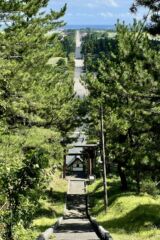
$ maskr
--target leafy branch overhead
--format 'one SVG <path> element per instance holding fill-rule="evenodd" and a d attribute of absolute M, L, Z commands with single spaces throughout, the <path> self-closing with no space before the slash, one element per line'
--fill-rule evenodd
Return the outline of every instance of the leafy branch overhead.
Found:
<path fill-rule="evenodd" d="M 137 12 L 139 7 L 142 6 L 143 6 L 150 11 L 149 12 L 148 16 L 150 19 L 150 24 L 149 22 L 146 28 L 150 33 L 154 35 L 159 34 L 160 34 L 160 4 L 159 0 L 135 0 L 131 8 L 130 7 L 131 12 L 135 13 Z M 144 17 L 146 17 L 145 15 Z"/>

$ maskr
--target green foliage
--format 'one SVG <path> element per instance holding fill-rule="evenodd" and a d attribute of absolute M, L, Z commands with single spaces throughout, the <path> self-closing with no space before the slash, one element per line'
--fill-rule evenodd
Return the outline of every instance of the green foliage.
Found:
<path fill-rule="evenodd" d="M 15 239 L 18 240 L 18 239 L 25 240 L 29 240 L 36 239 L 37 235 L 36 232 L 33 231 L 33 229 L 28 229 L 26 230 L 23 226 L 23 224 L 18 224 L 15 229 L 14 232 L 15 230 Z"/>
<path fill-rule="evenodd" d="M 156 182 L 152 181 L 154 180 L 148 179 L 146 179 L 142 181 L 141 184 L 141 192 L 143 193 L 147 193 L 154 196 L 158 194 L 159 193 Z"/>
<path fill-rule="evenodd" d="M 1 176 L 1 191 L 4 197 L 4 199 L 7 204 L 7 208 L 2 216 L 2 220 L 6 225 L 6 232 L 5 234 L 7 238 L 10 233 L 11 228 L 15 226 L 19 222 L 23 223 L 23 226 L 28 227 L 31 220 L 35 211 L 38 207 L 38 203 L 37 201 L 40 196 L 37 190 L 43 187 L 43 181 L 42 174 L 43 170 L 47 165 L 47 157 L 45 152 L 43 148 L 35 149 L 29 148 L 24 150 L 24 157 L 21 167 L 16 168 L 12 164 L 12 167 L 6 166 L 6 170 Z"/>
<path fill-rule="evenodd" d="M 59 170 L 54 173 L 54 176 L 51 172 L 50 175 L 50 181 L 49 181 L 47 189 L 41 192 L 41 196 L 39 200 L 39 207 L 36 212 L 34 216 L 33 222 L 31 227 L 33 232 L 37 233 L 37 236 L 50 227 L 56 222 L 59 217 L 63 215 L 65 200 L 65 195 L 67 191 L 67 181 L 61 178 Z"/>
<path fill-rule="evenodd" d="M 43 192 L 47 185 L 50 177 L 47 171 L 55 171 L 56 168 L 61 168 L 63 157 L 63 151 L 62 140 L 67 137 L 67 132 L 75 128 L 76 117 L 79 107 L 79 102 L 75 100 L 73 86 L 73 59 L 68 55 L 66 61 L 62 60 L 67 57 L 63 50 L 63 44 L 60 34 L 55 30 L 64 24 L 59 18 L 63 17 L 66 10 L 66 5 L 58 13 L 52 10 L 48 13 L 43 12 L 43 8 L 47 6 L 49 0 L 39 1 L 35 0 L 29 1 L 5 1 L 0 1 L 0 21 L 3 22 L 3 31 L 0 31 L 0 117 L 0 190 L 1 194 L 0 199 L 1 219 L 3 223 L 0 227 L 0 235 L 5 239 L 10 240 L 18 238 L 16 230 L 23 236 L 27 230 L 29 231 L 35 213 L 39 207 L 39 203 L 40 193 Z M 50 58 L 60 58 L 55 64 L 50 64 Z"/>
<path fill-rule="evenodd" d="M 75 39 L 75 30 L 68 30 L 63 33 L 65 34 L 62 40 L 62 43 L 63 49 L 66 54 L 66 56 L 69 56 L 70 54 L 75 52 L 75 46 L 76 48 Z"/>
<path fill-rule="evenodd" d="M 84 55 L 84 59 L 85 69 L 91 71 L 96 71 L 97 65 L 98 64 L 97 59 L 104 55 L 104 54 L 108 54 L 109 50 L 113 49 L 115 44 L 114 38 L 110 38 L 108 32 L 90 32 L 90 31 L 83 37 L 82 50 L 82 54 Z"/>
<path fill-rule="evenodd" d="M 160 233 L 159 226 L 160 215 L 159 212 L 160 203 L 160 199 L 158 195 L 156 195 L 156 198 L 150 195 L 144 195 L 142 194 L 138 196 L 131 192 L 122 193 L 120 190 L 120 179 L 115 176 L 109 176 L 107 180 L 108 184 L 109 202 L 109 208 L 106 214 L 104 213 L 103 200 L 102 198 L 103 194 L 103 186 L 102 179 L 98 179 L 94 184 L 88 186 L 90 203 L 91 208 L 91 212 L 97 219 L 100 225 L 101 225 L 110 232 L 113 239 L 117 240 L 121 239 L 125 240 L 129 239 L 138 240 L 142 239 L 147 240 L 151 239 L 154 240 L 158 239 Z"/>
<path fill-rule="evenodd" d="M 147 34 L 141 32 L 141 38 L 137 37 L 137 33 L 141 30 L 142 24 L 134 22 L 133 26 L 127 26 L 117 23 L 117 33 L 115 39 L 115 48 L 107 49 L 107 53 L 98 58 L 96 68 L 91 69 L 84 79 L 90 92 L 88 100 L 89 106 L 88 106 L 90 129 L 96 138 L 97 133 L 100 129 L 99 120 L 99 109 L 101 104 L 103 105 L 105 116 L 104 115 L 106 142 L 106 154 L 108 162 L 113 166 L 117 166 L 117 170 L 120 176 L 123 190 L 127 190 L 127 179 L 131 178 L 137 185 L 137 192 L 140 192 L 140 180 L 148 174 L 158 180 L 159 178 L 159 152 L 158 148 L 159 130 L 159 113 L 157 109 L 159 106 L 159 79 L 160 55 L 157 48 L 152 48 L 152 44 Z M 93 67 L 95 63 L 89 60 Z"/>
<path fill-rule="evenodd" d="M 159 15 L 160 9 L 160 5 L 158 0 L 135 0 L 131 8 L 130 7 L 131 12 L 136 13 L 139 7 L 144 6 L 142 7 L 148 8 L 149 12 L 147 16 L 144 16 L 145 22 L 149 16 L 150 19 L 150 23 L 148 25 L 147 23 L 146 30 L 149 31 L 152 35 L 160 34 L 160 13 Z"/>

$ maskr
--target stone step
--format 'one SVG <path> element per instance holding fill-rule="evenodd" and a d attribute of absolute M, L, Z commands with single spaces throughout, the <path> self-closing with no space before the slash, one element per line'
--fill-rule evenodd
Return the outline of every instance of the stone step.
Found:
<path fill-rule="evenodd" d="M 86 196 L 84 195 L 69 195 L 71 194 L 67 195 L 67 200 L 66 207 L 68 210 L 72 210 L 72 209 L 81 211 L 85 211 L 86 209 Z"/>
<path fill-rule="evenodd" d="M 95 233 L 90 223 L 87 218 L 79 219 L 80 218 L 76 218 L 72 219 L 64 219 L 61 225 L 56 233 L 56 239 L 59 240 L 73 240 L 71 239 L 78 240 L 97 240 L 99 239 Z"/>

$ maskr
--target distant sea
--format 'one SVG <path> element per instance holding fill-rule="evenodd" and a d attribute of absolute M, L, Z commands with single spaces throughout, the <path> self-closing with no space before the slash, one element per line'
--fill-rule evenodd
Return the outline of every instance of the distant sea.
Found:
<path fill-rule="evenodd" d="M 115 26 L 113 25 L 67 25 L 64 27 L 62 27 L 66 30 L 70 30 L 68 29 L 75 30 L 86 29 L 101 30 L 115 30 Z"/>

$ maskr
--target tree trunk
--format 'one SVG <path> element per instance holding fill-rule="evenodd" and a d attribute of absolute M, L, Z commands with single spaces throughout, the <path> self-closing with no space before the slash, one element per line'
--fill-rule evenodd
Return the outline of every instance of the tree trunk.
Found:
<path fill-rule="evenodd" d="M 5 233 L 6 237 L 6 240 L 13 240 L 12 227 L 12 223 L 8 223 L 6 226 L 6 235 Z"/>
<path fill-rule="evenodd" d="M 67 178 L 66 177 L 66 167 L 67 169 L 66 164 L 66 148 L 64 148 L 64 153 L 63 166 L 63 179 Z"/>
<path fill-rule="evenodd" d="M 122 167 L 121 163 L 118 163 L 118 171 L 121 181 L 121 187 L 122 191 L 126 191 L 128 188 L 127 180 L 126 177 L 125 172 Z"/>
<path fill-rule="evenodd" d="M 101 156 L 103 164 L 103 179 L 104 195 L 104 204 L 105 212 L 107 212 L 108 204 L 108 199 L 107 186 L 106 171 L 106 162 L 105 147 L 104 132 L 104 125 L 103 112 L 103 108 L 101 105 Z"/>
<path fill-rule="evenodd" d="M 10 204 L 10 218 L 9 218 L 7 223 L 5 227 L 6 229 L 5 230 L 5 234 L 6 240 L 14 240 L 13 235 L 13 228 L 12 219 L 13 221 L 12 212 L 12 204 Z"/>
<path fill-rule="evenodd" d="M 137 192 L 139 195 L 140 191 L 140 172 L 139 167 L 137 167 L 136 172 L 136 180 Z"/>
<path fill-rule="evenodd" d="M 105 155 L 107 159 L 106 166 L 106 171 L 109 175 L 111 172 L 111 166 L 108 155 L 107 148 L 106 150 L 107 147 L 105 147 Z M 106 146 L 106 142 L 107 136 L 106 135 L 108 134 L 104 133 L 105 145 Z"/>

